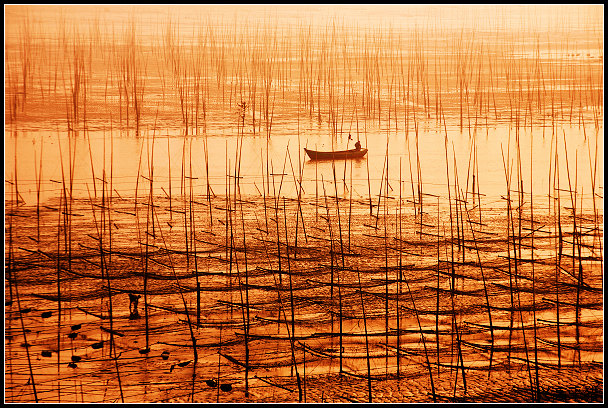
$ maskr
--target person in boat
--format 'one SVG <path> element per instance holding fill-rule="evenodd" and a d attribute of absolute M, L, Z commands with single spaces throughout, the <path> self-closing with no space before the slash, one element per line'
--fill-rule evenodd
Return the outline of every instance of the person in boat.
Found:
<path fill-rule="evenodd" d="M 361 145 L 359 139 L 355 144 L 355 148 L 357 151 L 361 150 Z M 349 141 L 352 140 L 352 136 L 349 132 L 349 136 L 348 139 Z"/>

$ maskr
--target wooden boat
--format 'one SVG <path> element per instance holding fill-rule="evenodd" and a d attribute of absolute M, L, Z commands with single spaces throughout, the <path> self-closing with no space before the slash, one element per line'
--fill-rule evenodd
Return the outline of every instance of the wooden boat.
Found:
<path fill-rule="evenodd" d="M 311 160 L 334 160 L 353 159 L 362 158 L 366 154 L 368 150 L 364 148 L 360 149 L 354 149 L 339 151 L 316 151 L 303 148 Z"/>

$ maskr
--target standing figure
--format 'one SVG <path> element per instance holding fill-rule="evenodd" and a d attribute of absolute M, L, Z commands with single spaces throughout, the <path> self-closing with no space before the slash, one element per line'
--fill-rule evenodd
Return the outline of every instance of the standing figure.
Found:
<path fill-rule="evenodd" d="M 141 295 L 136 295 L 129 293 L 129 297 L 130 303 L 129 307 L 130 313 L 129 319 L 137 319 L 140 317 L 137 309 L 138 307 L 138 300 L 140 299 Z"/>

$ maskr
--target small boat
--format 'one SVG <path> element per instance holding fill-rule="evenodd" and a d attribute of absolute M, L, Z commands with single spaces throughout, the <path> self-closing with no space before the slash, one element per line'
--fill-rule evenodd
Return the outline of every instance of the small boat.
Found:
<path fill-rule="evenodd" d="M 360 149 L 354 149 L 339 151 L 316 151 L 303 148 L 311 160 L 334 160 L 351 159 L 362 158 L 366 154 L 368 150 L 364 148 Z"/>

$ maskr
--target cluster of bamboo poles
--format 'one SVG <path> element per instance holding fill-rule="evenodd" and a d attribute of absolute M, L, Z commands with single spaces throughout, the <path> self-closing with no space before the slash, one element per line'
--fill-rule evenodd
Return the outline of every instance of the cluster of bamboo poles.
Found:
<path fill-rule="evenodd" d="M 466 380 L 473 363 L 480 363 L 489 375 L 524 368 L 532 401 L 544 400 L 543 376 L 563 367 L 590 365 L 601 350 L 601 318 L 589 318 L 601 304 L 603 215 L 596 201 L 604 193 L 597 175 L 598 151 L 587 150 L 592 190 L 583 195 L 578 183 L 578 149 L 572 167 L 566 138 L 559 135 L 559 123 L 578 121 L 582 129 L 603 127 L 601 70 L 593 64 L 573 64 L 563 57 L 570 45 L 545 59 L 537 33 L 530 32 L 489 45 L 465 30 L 445 44 L 443 28 L 429 27 L 402 32 L 392 27 L 370 30 L 333 23 L 323 26 L 217 25 L 210 21 L 191 33 L 170 20 L 150 45 L 141 39 L 135 19 L 122 32 L 105 32 L 98 20 L 83 34 L 61 20 L 55 48 L 27 19 L 7 59 L 7 119 L 16 126 L 36 113 L 63 124 L 51 108 L 65 116 L 67 145 L 60 145 L 61 178 L 57 202 L 41 202 L 43 154 L 35 158 L 36 207 L 23 205 L 17 173 L 17 148 L 6 203 L 6 256 L 8 399 L 61 402 L 86 397 L 80 381 L 80 394 L 72 394 L 72 374 L 64 370 L 95 362 L 109 381 L 103 386 L 87 378 L 86 388 L 103 389 L 124 402 L 140 398 L 129 364 L 170 385 L 167 370 L 147 368 L 165 346 L 181 359 L 169 368 L 192 366 L 189 399 L 210 398 L 203 390 L 213 388 L 215 402 L 236 383 L 247 398 L 261 390 L 290 390 L 302 403 L 314 397 L 306 381 L 312 372 L 366 379 L 366 401 L 377 401 L 372 383 L 425 373 L 428 400 L 481 398 Z M 327 125 L 333 137 L 365 120 L 391 131 L 404 130 L 414 140 L 415 152 L 408 151 L 409 179 L 390 173 L 388 141 L 378 194 L 373 196 L 368 165 L 368 199 L 353 200 L 353 172 L 348 163 L 332 163 L 330 178 L 315 176 L 315 196 L 303 190 L 304 161 L 298 136 L 297 158 L 288 147 L 283 158 L 262 156 L 260 196 L 242 195 L 243 140 L 249 133 L 270 135 L 274 124 L 297 115 L 298 135 L 301 111 Z M 204 138 L 205 181 L 195 178 L 192 139 L 183 138 L 178 195 L 172 183 L 170 150 L 168 184 L 154 171 L 158 129 L 177 127 L 182 135 L 206 135 L 209 128 L 236 128 L 236 149 L 226 149 L 225 181 L 211 185 L 208 139 Z M 483 203 L 475 135 L 503 120 L 515 127 L 515 152 L 510 141 L 502 152 L 506 191 L 502 206 Z M 419 127 L 426 118 L 445 130 L 446 191 L 439 196 L 425 192 L 419 147 Z M 132 129 L 147 140 L 141 149 L 134 195 L 122 197 L 115 189 L 114 133 Z M 86 199 L 75 198 L 76 144 L 97 125 L 105 130 L 109 122 L 109 140 L 104 139 L 101 171 L 96 170 L 89 143 L 91 171 Z M 544 170 L 535 168 L 532 146 L 529 159 L 522 157 L 520 131 L 546 125 L 552 128 L 548 192 L 532 191 L 534 176 Z M 448 121 L 469 130 L 471 146 L 465 174 L 448 139 Z M 143 297 L 143 320 L 125 318 L 125 294 Z M 517 58 L 513 44 L 535 37 L 533 58 Z M 52 366 L 32 357 L 53 355 L 57 356 Z M 51 315 L 57 326 L 39 331 Z M 47 111 L 34 109 L 40 100 L 52 107 Z M 261 368 L 274 369 L 273 376 L 262 377 Z M 450 392 L 439 391 L 438 384 L 448 381 Z M 289 185 L 297 193 L 292 197 L 284 192 Z"/>
<path fill-rule="evenodd" d="M 116 322 L 115 299 L 123 293 L 142 294 L 144 323 L 136 335 L 146 337 L 143 347 L 137 348 L 143 362 L 159 340 L 151 342 L 151 307 L 163 307 L 151 299 L 172 294 L 169 310 L 177 316 L 184 314 L 195 369 L 200 361 L 198 348 L 208 349 L 209 338 L 199 331 L 211 310 L 218 310 L 227 321 L 219 322 L 219 341 L 212 340 L 218 356 L 217 384 L 223 371 L 232 371 L 220 357 L 242 368 L 245 396 L 249 395 L 250 381 L 261 361 L 270 358 L 266 347 L 259 345 L 259 339 L 277 341 L 277 353 L 288 350 L 300 401 L 305 400 L 305 357 L 337 361 L 339 374 L 368 378 L 368 400 L 373 402 L 372 383 L 390 375 L 407 376 L 406 366 L 413 362 L 427 370 L 432 400 L 447 396 L 435 391 L 435 382 L 453 372 L 453 398 L 467 397 L 466 373 L 472 360 L 485 362 L 489 376 L 503 365 L 523 361 L 529 373 L 530 392 L 536 402 L 543 399 L 539 371 L 553 369 L 546 356 L 555 354 L 558 368 L 569 363 L 562 357 L 574 350 L 574 364 L 589 363 L 581 344 L 581 329 L 592 333 L 599 322 L 582 319 L 582 312 L 597 309 L 603 263 L 601 252 L 602 222 L 593 198 L 593 216 L 587 213 L 578 189 L 577 162 L 572 173 L 565 138 L 563 156 L 559 138 L 554 138 L 548 213 L 535 202 L 538 196 L 523 184 L 535 176 L 523 174 L 520 141 L 516 133 L 516 151 L 503 151 L 506 189 L 504 209 L 482 204 L 475 145 L 471 149 L 465 185 L 461 185 L 456 154 L 451 161 L 446 130 L 445 150 L 447 198 L 424 193 L 418 155 L 415 176 L 410 167 L 411 200 L 403 193 L 408 183 L 401 176 L 388 175 L 388 144 L 377 202 L 339 198 L 339 185 L 350 183 L 345 162 L 343 180 L 337 178 L 338 163 L 332 163 L 332 180 L 319 179 L 321 190 L 307 200 L 302 194 L 303 158 L 295 166 L 288 148 L 278 170 L 270 157 L 262 170 L 262 191 L 259 198 L 244 196 L 240 192 L 244 118 L 241 114 L 236 151 L 226 151 L 225 195 L 217 197 L 209 184 L 195 187 L 188 139 L 184 138 L 179 195 L 155 196 L 154 154 L 155 134 L 147 139 L 147 171 L 142 172 L 134 198 L 123 198 L 113 192 L 113 137 L 108 141 L 109 163 L 103 163 L 102 174 L 96 174 L 91 161 L 92 187 L 88 201 L 73 198 L 74 138 L 67 145 L 67 168 L 62 168 L 62 194 L 53 207 L 38 203 L 34 211 L 19 200 L 19 179 L 12 180 L 7 222 L 7 285 L 9 305 L 16 304 L 25 348 L 34 400 L 38 400 L 36 363 L 31 360 L 28 334 L 37 320 L 27 320 L 24 304 L 41 297 L 53 302 L 44 309 L 56 316 L 56 400 L 62 400 L 65 331 L 77 300 L 90 296 L 101 304 L 87 304 L 88 313 L 108 319 L 107 360 L 113 364 L 120 397 L 124 399 L 117 326 L 124 329 L 125 317 Z M 365 339 L 366 371 L 355 367 L 347 349 L 360 347 L 352 339 Z M 24 297 L 20 287 L 42 282 L 54 282 L 56 288 L 27 289 L 33 296 Z M 84 291 L 73 279 L 88 277 L 99 290 Z M 566 158 L 568 189 L 564 189 L 559 162 Z M 289 182 L 299 192 L 294 200 L 281 193 Z M 230 322 L 242 331 L 222 336 L 222 326 Z M 307 314 L 325 314 L 310 330 Z M 209 294 L 221 290 L 227 294 L 209 302 Z M 196 396 L 196 370 L 193 374 L 191 399 Z M 536 315 L 554 311 L 555 321 Z M 277 323 L 277 335 L 268 330 L 268 322 Z M 272 307 L 267 300 L 268 292 L 277 294 Z M 590 166 L 597 167 L 597 150 L 593 160 L 589 151 Z M 353 321 L 363 321 L 363 331 L 353 326 Z M 418 334 L 419 340 L 405 339 L 408 333 Z M 168 288 L 160 283 L 168 279 L 174 283 Z M 508 346 L 499 345 L 506 332 Z M 211 280 L 214 275 L 223 276 L 224 281 Z M 535 254 L 548 249 L 550 255 Z"/>
<path fill-rule="evenodd" d="M 440 123 L 443 115 L 456 120 L 463 131 L 507 123 L 523 126 L 554 126 L 560 122 L 583 124 L 590 121 L 598 129 L 603 113 L 603 88 L 600 44 L 593 43 L 595 31 L 548 46 L 542 34 L 531 29 L 517 34 L 494 33 L 488 36 L 466 30 L 458 32 L 435 26 L 400 29 L 392 26 L 370 29 L 332 21 L 323 26 L 301 24 L 291 27 L 264 22 L 221 24 L 209 17 L 195 27 L 183 26 L 169 18 L 149 38 L 142 35 L 148 24 L 131 17 L 123 29 L 117 29 L 97 19 L 85 30 L 65 20 L 58 21 L 54 32 L 44 32 L 29 17 L 22 22 L 18 33 L 12 33 L 7 51 L 6 76 L 7 117 L 11 123 L 28 118 L 32 106 L 45 103 L 45 114 L 74 128 L 99 127 L 111 118 L 118 119 L 121 127 L 139 130 L 143 120 L 150 124 L 157 120 L 165 127 L 181 129 L 186 135 L 198 135 L 233 122 L 241 103 L 246 103 L 247 129 L 253 134 L 271 135 L 273 123 L 284 120 L 300 109 L 327 126 L 334 135 L 352 126 L 354 118 L 368 119 L 392 129 L 413 129 L 412 114 Z M 568 57 L 580 46 L 592 49 L 584 64 Z"/>

